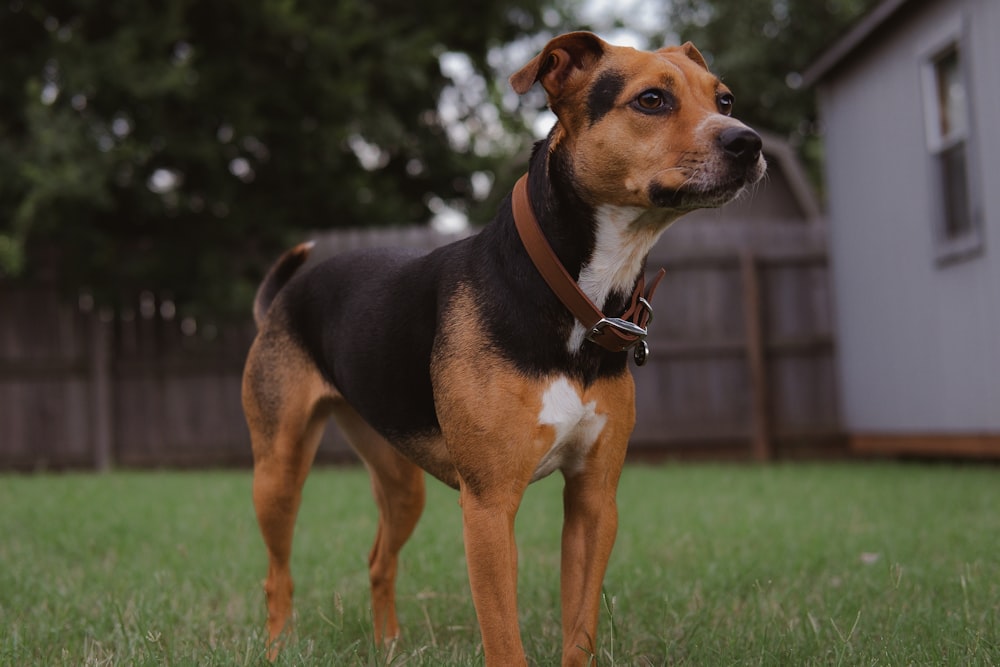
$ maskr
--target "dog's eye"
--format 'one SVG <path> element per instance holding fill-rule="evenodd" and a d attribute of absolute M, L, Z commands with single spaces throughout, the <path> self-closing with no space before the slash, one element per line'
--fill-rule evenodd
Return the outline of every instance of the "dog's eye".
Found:
<path fill-rule="evenodd" d="M 663 95 L 658 91 L 649 90 L 642 93 L 637 99 L 637 101 L 641 107 L 650 110 L 660 108 L 664 103 Z"/>
<path fill-rule="evenodd" d="M 734 103 L 734 96 L 730 93 L 720 93 L 717 97 L 717 103 L 720 113 L 729 116 L 732 114 Z"/>
<path fill-rule="evenodd" d="M 640 111 L 651 112 L 663 111 L 669 108 L 670 102 L 669 94 L 661 90 L 653 89 L 649 89 L 639 94 L 635 99 L 634 104 Z"/>

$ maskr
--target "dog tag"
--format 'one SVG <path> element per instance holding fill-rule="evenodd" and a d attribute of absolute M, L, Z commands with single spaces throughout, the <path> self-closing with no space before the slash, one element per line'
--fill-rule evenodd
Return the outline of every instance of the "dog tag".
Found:
<path fill-rule="evenodd" d="M 646 362 L 649 351 L 648 346 L 645 340 L 641 340 L 634 346 L 633 352 L 634 360 L 637 366 L 643 366 Z"/>

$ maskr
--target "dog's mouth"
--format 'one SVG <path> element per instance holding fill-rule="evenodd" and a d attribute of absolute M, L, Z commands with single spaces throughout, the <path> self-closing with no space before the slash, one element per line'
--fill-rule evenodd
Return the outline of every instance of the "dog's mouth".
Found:
<path fill-rule="evenodd" d="M 753 162 L 730 164 L 721 170 L 713 169 L 705 165 L 699 165 L 692 170 L 688 178 L 678 187 L 670 187 L 657 182 L 651 183 L 648 189 L 648 198 L 654 207 L 683 211 L 688 211 L 700 208 L 712 208 L 719 207 L 736 198 L 761 178 L 766 168 L 763 158 L 758 156 Z"/>
<path fill-rule="evenodd" d="M 736 198 L 744 192 L 746 188 L 756 182 L 760 177 L 741 176 L 737 178 L 732 178 L 720 183 L 718 182 L 708 185 L 688 184 L 681 188 L 669 188 L 656 183 L 652 184 L 649 189 L 649 200 L 655 207 L 683 211 L 689 211 L 701 208 L 713 208 L 720 207 Z"/>

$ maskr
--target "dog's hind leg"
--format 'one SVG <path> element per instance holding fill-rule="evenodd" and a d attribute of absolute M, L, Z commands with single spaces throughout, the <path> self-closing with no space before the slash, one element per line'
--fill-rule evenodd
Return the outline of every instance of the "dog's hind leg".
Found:
<path fill-rule="evenodd" d="M 412 533 L 422 513 L 425 500 L 424 473 L 420 468 L 397 451 L 349 406 L 339 405 L 334 414 L 336 421 L 368 469 L 379 514 L 377 533 L 369 558 L 369 570 L 375 638 L 377 642 L 389 643 L 400 636 L 395 604 L 395 585 L 399 552 Z"/>
<path fill-rule="evenodd" d="M 243 400 L 254 452 L 253 500 L 260 529 L 268 551 L 269 565 L 265 588 L 268 610 L 268 656 L 272 661 L 280 650 L 282 637 L 291 631 L 293 583 L 290 570 L 290 563 L 294 526 L 300 504 L 302 488 L 316 452 L 335 394 L 310 365 L 289 363 L 290 354 L 283 354 L 284 366 L 277 367 L 262 360 L 274 351 L 256 343 L 248 360 L 244 377 Z"/>

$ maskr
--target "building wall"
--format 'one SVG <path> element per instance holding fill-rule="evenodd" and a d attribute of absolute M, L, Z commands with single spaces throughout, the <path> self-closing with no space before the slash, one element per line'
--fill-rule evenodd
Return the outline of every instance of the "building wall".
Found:
<path fill-rule="evenodd" d="M 845 427 L 852 433 L 928 433 L 959 434 L 1000 432 L 1000 178 L 1000 44 L 1000 3 L 995 0 L 943 0 L 913 4 L 886 28 L 876 33 L 851 60 L 826 77 L 819 94 L 826 130 L 828 205 L 842 409 Z M 974 161 L 983 212 L 984 251 L 977 257 L 945 266 L 936 261 L 932 163 L 926 147 L 921 74 L 922 56 L 945 24 L 959 14 L 964 17 L 972 99 Z"/>

